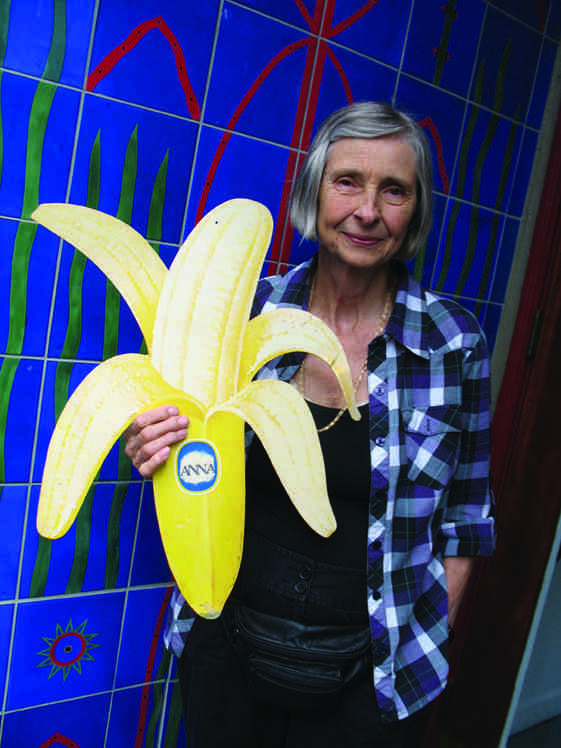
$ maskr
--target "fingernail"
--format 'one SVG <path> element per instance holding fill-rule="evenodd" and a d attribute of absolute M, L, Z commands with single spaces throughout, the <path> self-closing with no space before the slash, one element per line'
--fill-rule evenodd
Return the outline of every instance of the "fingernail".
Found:
<path fill-rule="evenodd" d="M 178 426 L 185 427 L 188 425 L 189 421 L 189 419 L 188 418 L 184 416 L 180 416 L 178 419 L 177 424 L 178 422 Z"/>

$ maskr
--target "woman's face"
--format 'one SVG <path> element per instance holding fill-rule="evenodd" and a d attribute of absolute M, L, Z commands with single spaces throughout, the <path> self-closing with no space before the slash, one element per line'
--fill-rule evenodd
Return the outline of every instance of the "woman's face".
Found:
<path fill-rule="evenodd" d="M 397 254 L 405 237 L 416 206 L 416 166 L 414 152 L 406 142 L 395 135 L 373 139 L 345 138 L 332 144 L 320 186 L 317 225 L 320 250 L 328 252 L 332 258 L 351 266 L 366 269 L 381 267 Z"/>

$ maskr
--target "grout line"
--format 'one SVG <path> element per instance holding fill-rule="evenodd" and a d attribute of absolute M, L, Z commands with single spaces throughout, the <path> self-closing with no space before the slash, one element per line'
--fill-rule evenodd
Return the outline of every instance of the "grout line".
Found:
<path fill-rule="evenodd" d="M 140 493 L 135 528 L 130 556 L 130 561 L 126 586 L 124 587 L 125 593 L 123 604 L 120 629 L 116 653 L 111 694 L 108 709 L 104 742 L 105 747 L 109 738 L 109 731 L 118 671 L 120 663 L 123 640 L 123 635 L 125 628 L 125 620 L 128 606 L 129 594 L 133 588 L 131 583 L 137 542 L 144 495 L 145 482 L 144 479 L 141 483 Z M 130 485 L 132 481 L 122 481 Z"/>
<path fill-rule="evenodd" d="M 14 714 L 51 706 L 73 702 L 83 701 L 90 698 L 136 690 L 141 690 L 147 684 L 151 685 L 165 683 L 165 679 L 153 680 L 146 683 L 135 683 L 124 686 L 120 686 L 112 690 L 107 689 L 56 700 L 34 704 L 27 706 L 10 709 L 3 712 L 4 715 Z"/>
<path fill-rule="evenodd" d="M 304 18 L 303 21 L 303 26 L 299 26 L 289 21 L 244 4 L 244 3 L 237 0 L 228 0 L 228 4 L 242 9 L 257 16 L 260 16 L 267 19 L 297 31 L 303 33 L 307 36 L 318 36 L 317 34 L 313 34 L 307 27 Z"/>
<path fill-rule="evenodd" d="M 204 115 L 206 108 L 213 68 L 218 44 L 224 0 L 219 0 L 217 11 L 213 40 L 209 59 L 204 93 L 201 108 L 200 120 L 198 123 L 196 136 L 193 151 L 190 173 L 187 186 L 184 213 L 180 233 L 180 242 L 182 242 L 185 236 L 187 224 L 187 218 L 190 204 L 195 172 L 198 162 L 199 147 L 202 131 L 204 124 Z"/>
<path fill-rule="evenodd" d="M 415 0 L 411 0 L 408 19 L 405 31 L 404 39 L 401 51 L 400 59 L 397 71 L 391 103 L 395 107 L 396 98 L 402 73 L 405 74 L 403 70 L 403 65 L 407 46 L 409 39 L 409 35 L 412 23 L 412 18 L 415 4 Z"/>

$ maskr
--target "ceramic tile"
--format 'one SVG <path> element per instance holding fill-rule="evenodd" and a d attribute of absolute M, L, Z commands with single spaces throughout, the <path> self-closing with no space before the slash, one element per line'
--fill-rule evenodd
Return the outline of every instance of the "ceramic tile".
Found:
<path fill-rule="evenodd" d="M 5 67 L 35 76 L 40 76 L 70 85 L 81 86 L 83 82 L 93 16 L 94 0 L 68 0 L 60 7 L 62 12 L 55 16 L 54 9 L 59 7 L 57 4 L 32 0 L 18 0 L 9 4 L 9 26 L 4 63 Z M 58 54 L 49 57 L 50 50 L 58 50 Z"/>
<path fill-rule="evenodd" d="M 0 218 L 0 244 L 2 248 L 3 260 L 0 264 L 0 351 L 15 354 L 21 353 L 36 356 L 43 355 L 45 350 L 51 298 L 53 289 L 59 241 L 54 235 L 28 222 Z M 20 273 L 14 277 L 14 268 L 21 267 L 22 262 L 27 271 L 25 277 Z"/>
<path fill-rule="evenodd" d="M 427 240 L 425 249 L 413 260 L 406 263 L 409 270 L 414 276 L 425 288 L 429 288 L 431 282 L 439 244 L 439 240 L 445 213 L 446 203 L 446 197 L 436 194 L 433 197 L 433 221 L 430 234 Z"/>
<path fill-rule="evenodd" d="M 276 224 L 288 159 L 288 149 L 233 134 L 227 141 L 223 152 L 221 142 L 223 134 L 219 131 L 203 127 L 199 144 L 197 159 L 187 217 L 186 234 L 190 231 L 200 217 L 218 204 L 229 199 L 241 197 L 254 199 L 269 207 Z"/>
<path fill-rule="evenodd" d="M 195 139 L 195 126 L 188 122 L 90 97 L 85 105 L 70 201 L 79 204 L 88 204 L 128 222 L 144 236 L 151 235 L 152 240 L 179 243 L 183 222 L 188 184 Z M 142 343 L 141 333 L 126 302 L 112 291 L 107 294 L 108 282 L 104 274 L 66 244 L 62 253 L 50 345 L 50 354 L 98 360 L 117 353 L 138 351 Z M 88 195 L 88 184 L 98 176 L 99 188 L 94 198 Z M 115 324 L 111 328 L 112 336 L 107 335 L 105 329 L 106 313 Z M 168 263 L 174 253 L 167 251 Z"/>
<path fill-rule="evenodd" d="M 153 588 L 145 590 L 131 590 L 127 598 L 123 637 L 120 652 L 115 685 L 117 688 L 165 680 L 169 667 L 170 655 L 163 650 L 162 639 L 168 605 L 172 590 L 172 588 Z"/>
<path fill-rule="evenodd" d="M 111 689 L 115 670 L 117 647 L 124 597 L 124 592 L 92 596 L 79 596 L 62 599 L 20 603 L 17 610 L 16 630 L 8 691 L 7 706 L 9 710 L 73 698 Z"/>
<path fill-rule="evenodd" d="M 299 0 L 288 2 L 285 0 L 242 0 L 238 4 L 243 5 L 300 27 L 307 31 L 314 27 L 310 22 L 315 18 L 321 17 L 322 9 L 323 11 L 324 0 Z"/>
<path fill-rule="evenodd" d="M 5 681 L 8 658 L 10 641 L 12 632 L 13 610 L 13 606 L 9 604 L 1 604 L 0 607 L 0 688 L 3 688 Z"/>
<path fill-rule="evenodd" d="M 173 579 L 165 555 L 160 535 L 154 502 L 152 484 L 149 480 L 143 484 L 142 495 L 142 501 L 131 579 L 131 585 L 167 584 Z"/>
<path fill-rule="evenodd" d="M 431 148 L 434 176 L 434 189 L 448 194 L 457 153 L 465 104 L 462 100 L 430 85 L 423 83 L 408 76 L 402 75 L 399 81 L 396 106 L 408 112 L 423 127 Z"/>
<path fill-rule="evenodd" d="M 130 688 L 122 691 L 118 691 L 114 694 L 107 739 L 106 748 L 120 748 L 124 746 L 134 746 L 138 748 L 151 748 L 160 744 L 158 740 L 165 688 L 165 684 L 159 684 L 144 688 Z M 166 741 L 165 746 L 181 748 L 180 743 L 170 743 Z"/>
<path fill-rule="evenodd" d="M 561 39 L 561 3 L 551 0 L 549 15 L 547 26 L 547 32 L 555 41 L 559 42 Z"/>
<path fill-rule="evenodd" d="M 489 6 L 487 12 L 476 68 L 483 77 L 481 103 L 485 106 L 508 116 L 524 121 L 527 113 L 536 67 L 538 63 L 541 39 L 538 33 Z M 477 84 L 475 80 L 470 97 L 478 102 Z M 524 61 L 523 65 L 518 64 L 520 60 Z"/>
<path fill-rule="evenodd" d="M 5 485 L 0 487 L 0 524 L 5 539 L 9 538 L 9 542 L 3 542 L 0 546 L 0 600 L 15 599 L 17 584 L 21 544 L 27 496 L 27 487 Z"/>
<path fill-rule="evenodd" d="M 519 219 L 507 218 L 505 221 L 504 230 L 497 245 L 496 254 L 496 264 L 489 300 L 501 303 L 505 302 L 507 286 L 513 261 L 520 224 Z"/>
<path fill-rule="evenodd" d="M 485 5 L 471 0 L 450 0 L 446 4 L 440 0 L 416 0 L 402 68 L 405 72 L 418 76 L 443 88 L 467 96 L 472 73 L 472 65 L 477 49 Z"/>
<path fill-rule="evenodd" d="M 332 56 L 327 56 L 323 70 L 314 120 L 313 133 L 329 114 L 353 101 L 390 101 L 394 90 L 397 72 L 385 66 L 364 58 L 350 51 L 331 45 Z"/>
<path fill-rule="evenodd" d="M 103 272 L 66 243 L 62 249 L 60 269 L 55 297 L 54 313 L 49 344 L 49 355 L 55 357 L 74 358 L 97 361 L 122 353 L 140 353 L 143 341 L 142 334 L 125 300 L 114 288 Z M 106 326 L 106 318 L 111 320 L 111 324 Z"/>
<path fill-rule="evenodd" d="M 205 117 L 207 122 L 284 144 L 291 143 L 297 109 L 306 102 L 307 87 L 302 85 L 307 64 L 312 62 L 316 41 L 287 26 L 226 2 L 223 9 L 217 50 L 213 66 Z"/>
<path fill-rule="evenodd" d="M 536 133 L 529 130 L 525 130 L 515 175 L 508 209 L 510 213 L 516 216 L 522 216 L 523 211 L 528 189 L 533 163 L 536 152 L 538 137 Z"/>
<path fill-rule="evenodd" d="M 451 200 L 448 206 L 436 264 L 433 285 L 435 290 L 471 298 L 483 299 L 487 297 L 496 258 L 494 252 L 497 241 L 501 235 L 504 219 L 501 215 L 478 207 Z"/>
<path fill-rule="evenodd" d="M 310 240 L 304 239 L 294 230 L 289 258 L 291 264 L 296 265 L 310 258 L 317 250 L 317 243 Z"/>
<path fill-rule="evenodd" d="M 87 497 L 76 519 L 66 534 L 56 540 L 43 539 L 37 532 L 35 523 L 39 494 L 39 487 L 33 487 L 30 498 L 29 517 L 21 578 L 21 597 L 36 597 L 124 587 L 128 582 L 140 491 L 139 484 L 96 484 L 93 499 Z"/>
<path fill-rule="evenodd" d="M 456 175 L 452 187 L 453 194 L 476 203 L 500 210 L 506 209 L 512 188 L 513 175 L 521 143 L 522 128 L 515 123 L 476 107 L 470 106 L 467 112 L 467 117 L 461 141 L 461 148 Z"/>
<path fill-rule="evenodd" d="M 527 124 L 538 129 L 541 127 L 542 119 L 549 90 L 549 85 L 552 78 L 553 69 L 558 48 L 556 44 L 546 39 L 545 39 L 542 47 L 532 95 L 527 120 Z"/>
<path fill-rule="evenodd" d="M 493 6 L 498 9 L 502 9 L 519 20 L 541 31 L 545 29 L 550 7 L 556 4 L 558 0 L 541 0 L 537 2 L 526 0 L 493 0 Z"/>
<path fill-rule="evenodd" d="M 88 90 L 199 120 L 219 5 L 218 0 L 185 4 L 168 0 L 101 0 L 92 54 L 92 63 L 88 80 Z"/>
<path fill-rule="evenodd" d="M 165 742 L 163 748 L 181 748 L 186 744 L 185 727 L 181 711 L 181 697 L 179 684 L 176 680 L 168 684 L 164 716 L 164 730 Z"/>
<path fill-rule="evenodd" d="M 362 0 L 337 0 L 328 36 L 335 41 L 371 57 L 397 67 L 399 66 L 408 23 L 412 0 L 395 0 L 391 3 L 378 2 L 369 7 L 365 14 L 359 13 L 367 4 Z"/>
<path fill-rule="evenodd" d="M 41 202 L 64 201 L 67 184 L 79 102 L 78 92 L 7 73 L 2 75 L 1 99 L 3 141 L 6 145 L 3 150 L 2 179 L 0 183 L 0 215 L 27 218 L 32 210 Z"/>
<path fill-rule="evenodd" d="M 490 354 L 492 355 L 496 341 L 501 317 L 503 309 L 503 305 L 489 303 L 483 305 L 483 316 L 481 323 L 483 329 L 485 333 Z"/>
<path fill-rule="evenodd" d="M 1 748 L 38 748 L 49 746 L 56 748 L 60 746 L 79 746 L 79 748 L 99 748 L 104 745 L 105 727 L 108 715 L 110 698 L 108 694 L 83 698 L 70 702 L 66 702 L 10 713 L 5 716 L 4 731 Z"/>
<path fill-rule="evenodd" d="M 128 222 L 146 238 L 148 231 L 148 220 L 153 201 L 162 213 L 160 234 L 148 238 L 174 243 L 179 241 L 185 207 L 187 186 L 195 145 L 196 125 L 186 120 L 157 113 L 88 95 L 85 100 L 76 157 L 76 164 L 69 201 L 80 204 L 88 204 Z M 99 178 L 99 193 L 88 200 L 88 180 L 93 177 Z M 100 153 L 96 163 L 96 148 Z"/>
<path fill-rule="evenodd" d="M 42 362 L 33 359 L 7 358 L 0 357 L 0 390 L 8 396 L 3 398 L 2 406 L 0 406 L 0 434 L 3 434 L 3 456 L 0 449 L 0 483 L 28 482 L 33 450 L 33 438 L 35 426 L 42 368 Z M 5 402 L 6 410 L 2 407 Z"/>

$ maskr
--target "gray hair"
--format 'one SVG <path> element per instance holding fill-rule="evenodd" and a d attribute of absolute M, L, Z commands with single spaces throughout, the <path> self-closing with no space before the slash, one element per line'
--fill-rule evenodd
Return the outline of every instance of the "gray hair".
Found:
<path fill-rule="evenodd" d="M 429 144 L 421 128 L 410 116 L 383 102 L 362 102 L 352 104 L 334 112 L 320 125 L 293 185 L 291 196 L 291 223 L 305 239 L 318 240 L 316 232 L 319 190 L 331 145 L 342 138 L 376 138 L 395 136 L 402 138 L 412 149 L 416 160 L 417 176 L 417 204 L 405 238 L 397 256 L 403 260 L 414 258 L 423 247 L 430 231 L 432 220 L 432 162 Z"/>

